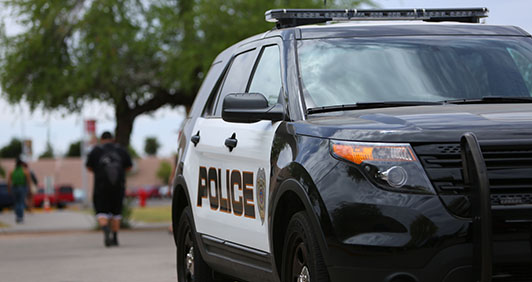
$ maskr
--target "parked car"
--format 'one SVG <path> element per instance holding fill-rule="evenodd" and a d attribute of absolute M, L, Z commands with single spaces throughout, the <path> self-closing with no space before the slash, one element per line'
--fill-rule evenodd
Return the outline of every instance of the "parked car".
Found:
<path fill-rule="evenodd" d="M 38 189 L 36 195 L 34 195 L 33 202 L 35 207 L 43 207 L 45 198 L 47 195 L 51 206 L 57 206 L 58 208 L 62 208 L 66 207 L 68 203 L 71 203 L 75 201 L 74 194 L 74 189 L 69 185 L 59 185 L 54 188 L 54 194 L 45 195 L 45 189 L 41 187 Z"/>
<path fill-rule="evenodd" d="M 225 276 L 246 281 L 338 281 L 399 282 L 532 281 L 532 36 L 518 27 L 478 24 L 487 14 L 487 8 L 473 9 L 327 10 L 274 10 L 266 12 L 266 20 L 278 23 L 276 28 L 238 43 L 222 52 L 214 61 L 183 124 L 178 143 L 172 211 L 178 281 L 208 281 Z M 350 23 L 351 20 L 421 20 L 429 22 Z"/>
<path fill-rule="evenodd" d="M 76 202 L 83 202 L 83 199 L 84 201 L 86 195 L 84 190 L 79 188 L 77 188 L 73 190 L 74 200 Z"/>
<path fill-rule="evenodd" d="M 36 194 L 33 197 L 33 203 L 34 207 L 43 207 L 45 199 L 47 196 L 51 206 L 52 206 L 56 205 L 57 201 L 56 200 L 56 196 L 53 194 L 46 195 L 45 193 L 45 189 L 41 187 L 39 187 Z"/>
<path fill-rule="evenodd" d="M 172 190 L 171 191 L 168 185 L 164 185 L 159 188 L 159 193 L 160 197 L 165 198 L 170 198 Z"/>
<path fill-rule="evenodd" d="M 134 198 L 138 197 L 138 193 L 141 188 L 142 190 L 142 187 L 133 187 L 129 188 L 126 188 L 125 195 L 126 198 Z"/>
<path fill-rule="evenodd" d="M 161 196 L 159 189 L 160 187 L 156 185 L 152 185 L 154 186 L 147 186 L 145 189 L 147 193 L 147 197 L 151 199 L 152 198 L 161 198 L 162 194 Z"/>
<path fill-rule="evenodd" d="M 73 187 L 69 185 L 62 185 L 55 188 L 55 192 L 56 198 L 58 203 L 62 203 L 65 204 L 74 202 L 75 200 L 73 191 L 74 191 Z"/>
<path fill-rule="evenodd" d="M 162 196 L 159 192 L 159 186 L 154 185 L 152 186 L 148 185 L 146 186 L 142 186 L 131 188 L 126 189 L 126 197 L 133 198 L 139 197 L 139 193 L 145 193 L 146 198 L 159 198 Z"/>
<path fill-rule="evenodd" d="M 5 183 L 0 183 L 0 210 L 4 208 L 10 207 L 13 206 L 14 202 L 13 196 L 12 195 L 8 193 L 7 184 Z"/>

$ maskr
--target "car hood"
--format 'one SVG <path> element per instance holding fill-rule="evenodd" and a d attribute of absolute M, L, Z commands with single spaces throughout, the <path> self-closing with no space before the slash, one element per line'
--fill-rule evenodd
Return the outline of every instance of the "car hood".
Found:
<path fill-rule="evenodd" d="M 532 104 L 475 104 L 459 105 L 449 104 L 448 105 L 399 107 L 344 111 L 310 115 L 307 120 L 295 124 L 296 134 L 319 137 L 346 140 L 392 142 L 459 142 L 461 136 L 466 132 L 474 132 L 480 140 L 519 139 L 532 139 Z"/>

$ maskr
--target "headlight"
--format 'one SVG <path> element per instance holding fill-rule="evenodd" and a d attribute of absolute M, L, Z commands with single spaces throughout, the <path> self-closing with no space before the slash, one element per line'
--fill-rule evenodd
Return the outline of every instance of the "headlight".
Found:
<path fill-rule="evenodd" d="M 331 154 L 335 157 L 355 164 L 372 182 L 380 187 L 391 190 L 401 192 L 428 193 L 434 194 L 434 190 L 427 177 L 422 167 L 409 144 L 377 143 L 355 142 L 351 142 L 331 140 L 330 144 Z"/>

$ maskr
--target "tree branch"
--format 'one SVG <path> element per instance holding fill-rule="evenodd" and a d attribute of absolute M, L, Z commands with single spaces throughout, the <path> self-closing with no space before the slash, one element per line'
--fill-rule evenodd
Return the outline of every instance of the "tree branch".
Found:
<path fill-rule="evenodd" d="M 178 92 L 174 94 L 170 94 L 169 92 L 164 89 L 158 89 L 157 92 L 152 99 L 149 100 L 140 105 L 136 106 L 135 108 L 131 109 L 130 114 L 136 117 L 136 116 L 156 110 L 161 107 L 168 104 L 171 105 L 191 105 L 194 99 L 194 96 L 188 95 L 182 92 Z"/>

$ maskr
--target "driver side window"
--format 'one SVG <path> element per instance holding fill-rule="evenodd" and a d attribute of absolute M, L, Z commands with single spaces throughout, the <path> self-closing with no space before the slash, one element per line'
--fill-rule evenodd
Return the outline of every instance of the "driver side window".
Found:
<path fill-rule="evenodd" d="M 249 88 L 247 92 L 252 93 L 258 93 L 262 94 L 267 98 L 269 106 L 271 106 L 277 103 L 279 95 L 282 90 L 281 75 L 281 70 L 279 48 L 277 45 L 265 46 L 261 53 L 260 58 L 255 71 Z"/>

